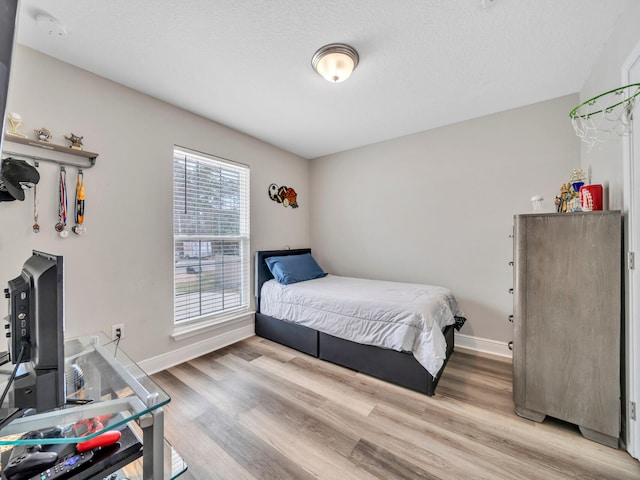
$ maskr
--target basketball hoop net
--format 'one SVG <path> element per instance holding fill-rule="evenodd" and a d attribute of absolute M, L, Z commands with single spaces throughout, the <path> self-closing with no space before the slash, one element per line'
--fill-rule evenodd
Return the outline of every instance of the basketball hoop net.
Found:
<path fill-rule="evenodd" d="M 605 92 L 579 105 L 570 112 L 570 117 L 577 136 L 588 145 L 588 153 L 597 144 L 605 143 L 614 135 L 621 136 L 630 134 L 632 126 L 632 111 L 640 99 L 640 83 L 636 83 Z"/>

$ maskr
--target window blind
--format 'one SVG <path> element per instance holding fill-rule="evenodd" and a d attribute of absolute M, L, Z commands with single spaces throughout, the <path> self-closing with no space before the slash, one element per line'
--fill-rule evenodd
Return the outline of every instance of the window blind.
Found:
<path fill-rule="evenodd" d="M 174 319 L 175 323 L 195 320 L 216 319 L 237 310 L 247 309 L 249 305 L 249 168 L 223 159 L 174 148 L 173 170 L 174 174 L 173 192 L 174 230 Z"/>

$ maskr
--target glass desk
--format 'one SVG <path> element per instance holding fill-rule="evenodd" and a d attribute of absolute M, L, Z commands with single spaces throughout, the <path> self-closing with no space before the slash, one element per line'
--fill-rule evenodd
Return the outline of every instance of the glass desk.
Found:
<path fill-rule="evenodd" d="M 17 417 L 0 427 L 0 449 L 18 445 L 41 445 L 77 443 L 89 440 L 107 431 L 128 425 L 142 437 L 142 457 L 136 464 L 126 467 L 127 479 L 172 479 L 181 475 L 188 468 L 182 458 L 164 439 L 164 417 L 163 406 L 169 403 L 171 397 L 154 382 L 113 342 L 103 333 L 65 340 L 65 366 L 67 405 L 61 408 L 27 416 Z M 65 436 L 56 438 L 20 439 L 21 435 L 30 431 L 47 429 L 52 427 L 62 428 Z M 0 367 L 0 388 L 4 388 L 14 365 L 8 363 Z"/>

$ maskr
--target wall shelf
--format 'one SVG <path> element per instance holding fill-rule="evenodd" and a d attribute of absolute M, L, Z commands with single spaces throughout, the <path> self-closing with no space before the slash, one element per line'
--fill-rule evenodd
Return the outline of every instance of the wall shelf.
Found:
<path fill-rule="evenodd" d="M 29 155 L 17 152 L 3 151 L 3 153 L 8 155 L 26 158 L 36 161 L 43 161 L 56 163 L 62 165 L 70 166 L 80 168 L 91 168 L 95 165 L 98 154 L 96 153 L 83 150 L 79 150 L 64 146 L 10 134 L 7 133 L 3 136 L 5 141 L 36 147 L 47 151 L 51 151 L 78 157 L 87 161 L 90 165 L 83 165 L 59 160 L 42 156 Z"/>

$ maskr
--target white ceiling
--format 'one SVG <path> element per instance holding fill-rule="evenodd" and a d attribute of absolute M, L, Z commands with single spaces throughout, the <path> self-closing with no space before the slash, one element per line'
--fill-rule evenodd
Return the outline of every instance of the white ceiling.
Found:
<path fill-rule="evenodd" d="M 453 0 L 190 0 L 176 1 L 144 0 L 22 0 L 17 41 L 34 49 L 253 136 L 308 159 L 576 92 L 580 90 L 603 46 L 612 33 L 616 19 L 633 0 L 484 0 Z M 335 42 L 350 43 L 360 54 L 360 64 L 348 81 L 332 85 L 313 71 L 310 65 L 313 53 L 321 46 Z M 39 11 L 56 17 L 67 28 L 67 38 L 57 38 L 38 28 L 35 19 Z"/>

